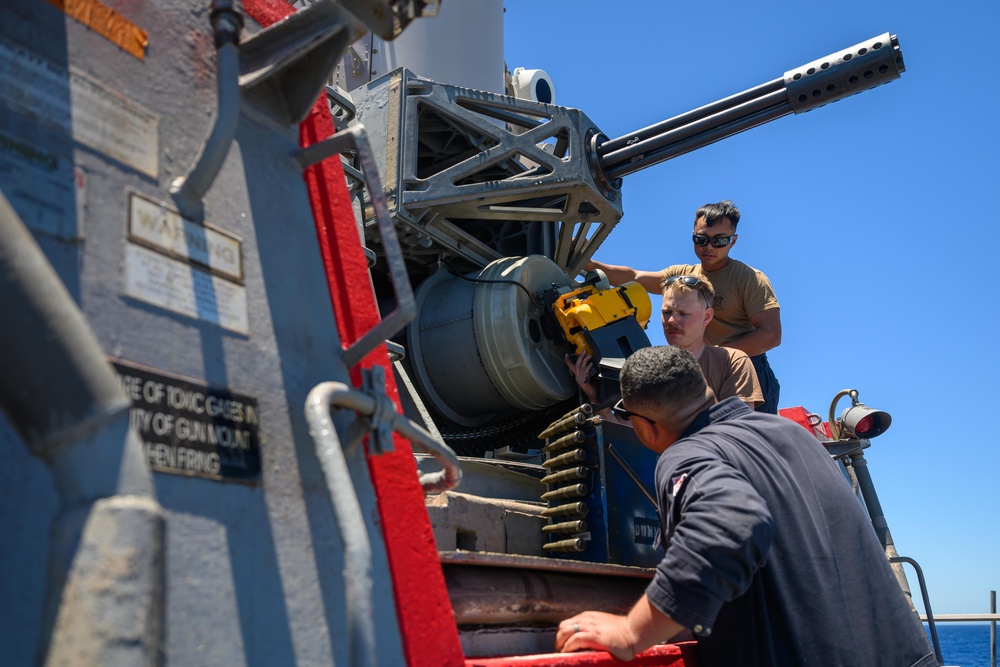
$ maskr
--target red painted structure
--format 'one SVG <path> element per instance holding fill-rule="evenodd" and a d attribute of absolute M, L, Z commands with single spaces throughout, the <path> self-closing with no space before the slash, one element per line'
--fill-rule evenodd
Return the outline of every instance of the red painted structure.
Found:
<path fill-rule="evenodd" d="M 403 650 L 408 667 L 495 667 L 521 665 L 528 667 L 610 666 L 622 663 L 605 652 L 596 652 L 481 659 L 464 658 L 415 464 L 409 443 L 397 435 L 394 439 L 395 452 L 367 458 L 376 495 L 393 586 Z M 305 176 L 333 307 L 342 345 L 349 346 L 380 321 L 379 315 L 339 156 L 332 157 L 308 169 Z M 642 667 L 681 667 L 694 664 L 693 643 L 656 646 L 629 663 Z M 334 134 L 334 124 L 324 97 L 320 98 L 300 128 L 300 145 L 305 148 Z M 246 13 L 265 28 L 294 12 L 292 6 L 280 0 L 243 0 Z M 401 413 L 402 409 L 386 348 L 382 345 L 361 362 L 360 367 L 383 366 L 386 371 L 386 391 Z M 360 369 L 351 369 L 352 384 L 360 387 Z"/>
<path fill-rule="evenodd" d="M 692 667 L 696 664 L 694 655 L 695 641 L 655 646 L 640 654 L 631 662 L 625 663 L 614 658 L 605 652 L 588 652 L 497 658 L 467 659 L 465 667 L 604 667 L 627 664 L 634 667 Z"/>
<path fill-rule="evenodd" d="M 778 410 L 779 415 L 794 421 L 811 433 L 821 441 L 826 441 L 832 438 L 828 422 L 824 422 L 821 418 L 817 420 L 816 417 L 800 406 L 786 408 L 782 408 Z"/>

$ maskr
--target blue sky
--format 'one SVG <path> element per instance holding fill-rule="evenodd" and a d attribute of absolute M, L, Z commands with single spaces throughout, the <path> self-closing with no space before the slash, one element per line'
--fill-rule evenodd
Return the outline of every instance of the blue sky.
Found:
<path fill-rule="evenodd" d="M 999 297 L 983 286 L 996 281 L 997 213 L 1000 87 L 987 32 L 1000 22 L 1000 3 L 856 0 L 835 3 L 769 2 L 596 2 L 580 0 L 505 0 L 505 49 L 509 67 L 544 68 L 555 82 L 557 104 L 581 109 L 611 138 L 777 78 L 790 69 L 888 31 L 898 35 L 908 70 L 895 82 L 802 115 L 787 117 L 627 177 L 623 189 L 625 215 L 595 258 L 647 270 L 696 261 L 689 241 L 693 212 L 700 204 L 731 198 L 741 208 L 740 239 L 732 254 L 769 275 L 781 304 L 783 344 L 768 355 L 782 386 L 781 403 L 826 415 L 837 391 L 857 387 L 863 403 L 892 413 L 892 427 L 865 452 L 898 551 L 923 566 L 935 613 L 987 612 L 990 589 L 1000 589 L 1000 531 L 997 526 L 1000 444 L 991 406 L 1000 369 L 995 350 Z M 657 319 L 648 328 L 654 345 L 665 342 Z M 906 572 L 917 599 L 916 576 Z"/>

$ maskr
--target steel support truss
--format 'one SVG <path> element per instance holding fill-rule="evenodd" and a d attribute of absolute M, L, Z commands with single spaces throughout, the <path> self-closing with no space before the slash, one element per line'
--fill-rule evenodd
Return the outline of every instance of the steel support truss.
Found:
<path fill-rule="evenodd" d="M 441 255 L 460 258 L 477 268 L 501 257 L 535 254 L 546 255 L 571 275 L 578 273 L 623 215 L 619 185 L 594 178 L 591 143 L 606 139 L 586 115 L 579 110 L 533 102 L 487 92 L 436 83 L 401 68 L 372 84 L 358 107 L 359 119 L 368 129 L 373 141 L 385 140 L 385 191 L 408 261 L 421 265 L 435 263 Z"/>

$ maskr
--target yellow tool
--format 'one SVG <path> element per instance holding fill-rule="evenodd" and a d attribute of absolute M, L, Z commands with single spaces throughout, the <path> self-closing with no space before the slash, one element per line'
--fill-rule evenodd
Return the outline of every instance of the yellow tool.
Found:
<path fill-rule="evenodd" d="M 585 334 L 633 316 L 644 329 L 650 318 L 652 310 L 650 298 L 645 289 L 638 282 L 631 282 L 620 286 L 602 290 L 593 285 L 587 285 L 558 297 L 553 306 L 554 314 L 568 341 L 575 346 L 575 353 L 578 355 L 585 351 L 592 355 L 596 354 L 589 343 Z"/>

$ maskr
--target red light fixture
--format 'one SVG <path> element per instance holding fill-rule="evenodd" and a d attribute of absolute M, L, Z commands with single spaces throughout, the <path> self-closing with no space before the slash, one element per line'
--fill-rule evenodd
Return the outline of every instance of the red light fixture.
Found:
<path fill-rule="evenodd" d="M 858 391 L 854 389 L 844 389 L 836 395 L 830 407 L 830 425 L 835 440 L 856 438 L 863 439 L 869 439 L 880 435 L 886 431 L 891 423 L 891 416 L 886 412 L 870 408 L 858 401 Z M 833 416 L 835 407 L 840 398 L 849 394 L 852 400 L 852 405 L 843 412 L 838 420 L 834 420 Z"/>
<path fill-rule="evenodd" d="M 855 433 L 859 435 L 866 435 L 874 424 L 874 419 L 870 414 L 860 420 L 854 428 Z"/>

